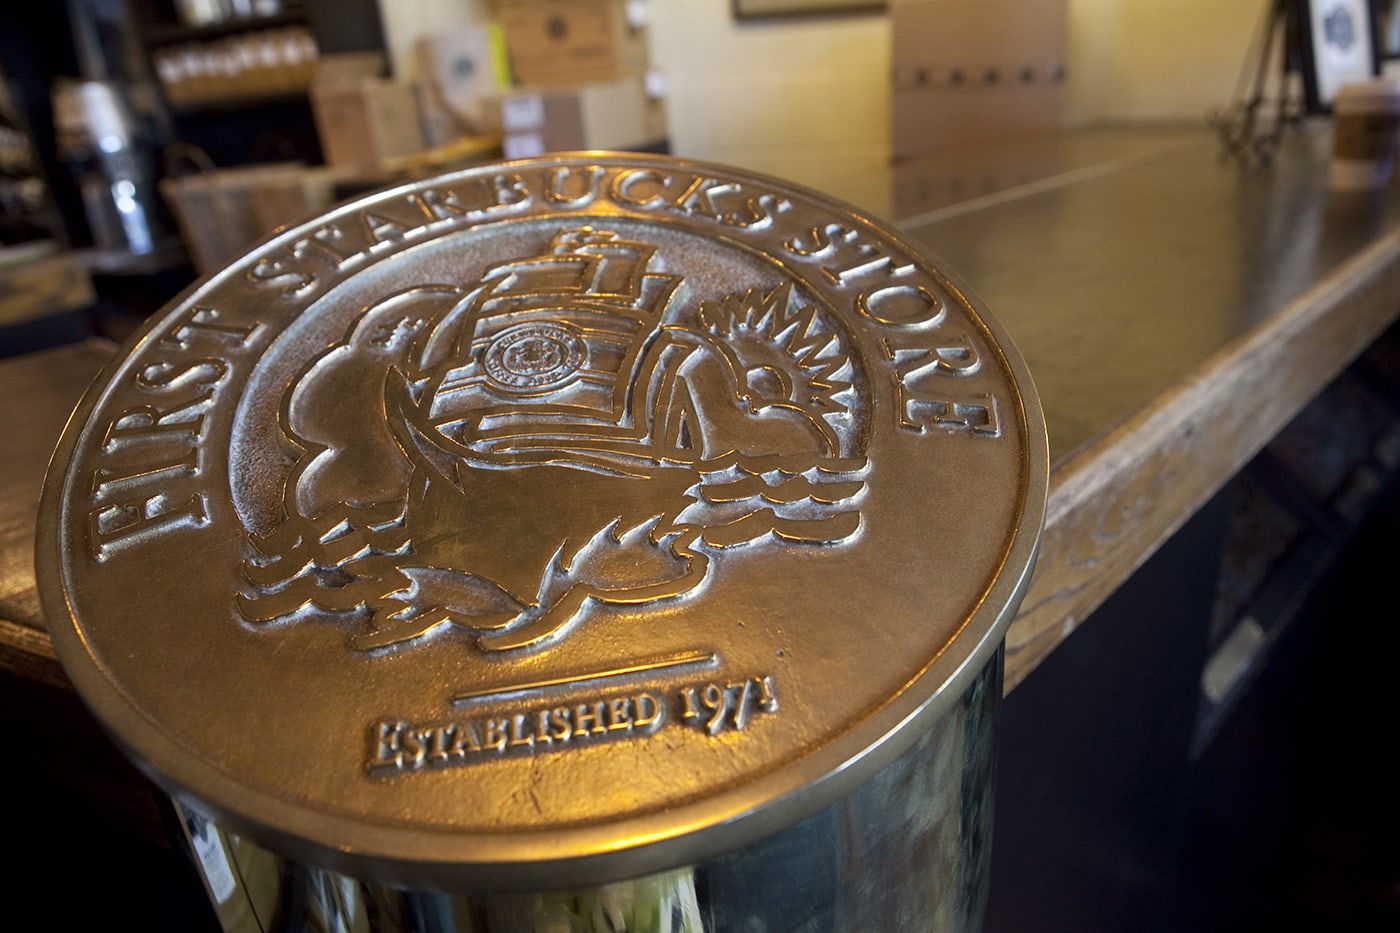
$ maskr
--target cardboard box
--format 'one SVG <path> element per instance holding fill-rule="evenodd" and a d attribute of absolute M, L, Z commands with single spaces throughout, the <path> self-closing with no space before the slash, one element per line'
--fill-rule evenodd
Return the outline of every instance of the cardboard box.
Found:
<path fill-rule="evenodd" d="M 504 96 L 500 103 L 504 155 L 508 158 L 522 158 L 546 152 L 586 149 L 626 149 L 652 144 L 657 140 L 658 124 L 654 102 L 647 97 L 640 77 L 617 81 L 586 84 L 575 87 L 518 91 Z"/>
<path fill-rule="evenodd" d="M 372 51 L 346 52 L 320 55 L 316 62 L 312 84 L 315 86 L 324 85 L 354 83 L 383 77 L 387 72 L 387 59 L 384 53 Z"/>
<path fill-rule="evenodd" d="M 891 153 L 896 158 L 941 152 L 1014 136 L 1053 131 L 1059 127 L 1063 109 L 1066 43 L 1066 0 L 903 0 L 891 6 L 893 92 L 892 96 Z"/>
<path fill-rule="evenodd" d="M 523 85 L 565 85 L 616 80 L 641 74 L 648 65 L 647 31 L 644 17 L 635 12 L 646 7 L 621 0 L 509 0 L 496 6 L 496 18 L 502 29 L 514 82 Z"/>
<path fill-rule="evenodd" d="M 373 167 L 386 159 L 422 151 L 424 144 L 417 94 L 412 84 L 385 79 L 364 79 L 357 81 L 322 83 L 313 86 L 311 96 L 315 124 L 326 164 L 335 167 Z"/>
<path fill-rule="evenodd" d="M 500 132 L 497 97 L 511 85 L 502 32 L 496 24 L 482 24 L 419 38 L 415 43 L 415 52 L 420 78 L 420 103 L 425 140 L 431 148 L 465 136 L 495 135 Z"/>

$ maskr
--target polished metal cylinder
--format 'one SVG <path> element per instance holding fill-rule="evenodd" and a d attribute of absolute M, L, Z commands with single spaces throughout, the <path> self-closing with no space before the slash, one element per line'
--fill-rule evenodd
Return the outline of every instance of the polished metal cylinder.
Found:
<path fill-rule="evenodd" d="M 847 796 L 767 838 L 703 862 L 630 879 L 583 888 L 507 893 L 456 892 L 398 888 L 292 861 L 218 827 L 194 811 L 179 808 L 188 844 L 220 922 L 229 933 L 284 931 L 382 931 L 386 933 L 542 933 L 584 931 L 691 933 L 762 930 L 771 933 L 839 933 L 856 930 L 944 933 L 980 930 L 988 893 L 1002 663 L 999 651 L 953 706 L 904 753 Z"/>
<path fill-rule="evenodd" d="M 1027 585 L 1043 522 L 1049 463 L 1043 418 L 1027 371 L 1007 336 L 966 285 L 891 228 L 816 193 L 769 177 L 657 155 L 579 153 L 482 166 L 378 191 L 268 239 L 157 314 L 94 383 L 58 445 L 41 508 L 37 567 L 55 646 L 78 691 L 136 763 L 172 794 L 219 914 L 229 930 L 678 931 L 976 931 L 985 899 L 1003 636 Z"/>

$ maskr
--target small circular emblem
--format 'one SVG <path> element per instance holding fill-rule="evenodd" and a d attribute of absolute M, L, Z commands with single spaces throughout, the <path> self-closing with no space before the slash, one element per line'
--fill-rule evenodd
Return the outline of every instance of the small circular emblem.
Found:
<path fill-rule="evenodd" d="M 570 381 L 583 365 L 586 356 L 584 344 L 577 335 L 559 323 L 521 325 L 502 332 L 490 344 L 484 354 L 484 367 L 492 382 L 501 388 L 513 391 L 536 392 L 556 388 Z"/>

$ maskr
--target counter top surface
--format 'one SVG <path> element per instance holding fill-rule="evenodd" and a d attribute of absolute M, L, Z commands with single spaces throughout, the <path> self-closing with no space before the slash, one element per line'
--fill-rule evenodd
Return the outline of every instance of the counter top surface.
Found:
<path fill-rule="evenodd" d="M 1029 593 L 1007 636 L 1007 691 L 1012 689 L 1313 397 L 1385 329 L 1400 310 L 1400 191 L 1340 196 L 1324 190 L 1326 134 L 1307 130 L 1287 137 L 1274 165 L 1256 168 L 1226 158 L 1208 133 L 1140 130 L 1076 134 L 980 157 L 959 155 L 887 167 L 882 175 L 829 186 L 831 193 L 887 217 L 957 273 L 1004 324 L 1028 362 L 1046 412 L 1051 444 L 1051 494 L 1041 554 Z M 116 347 L 91 342 L 0 362 L 0 406 L 12 439 L 0 457 L 0 666 L 41 681 L 65 682 L 43 629 L 33 578 L 33 521 L 48 455 L 81 391 Z"/>
<path fill-rule="evenodd" d="M 964 277 L 979 292 L 1025 354 L 1046 409 L 1053 463 L 1063 464 L 1235 341 L 1279 324 L 1279 315 L 1315 287 L 1325 288 L 1368 248 L 1390 251 L 1400 223 L 1395 197 L 1329 194 L 1323 187 L 1327 136 L 1317 133 L 1289 137 L 1276 165 L 1264 169 L 1226 158 L 1208 136 L 1186 146 L 1167 136 L 1159 148 L 1103 163 L 1097 171 L 1064 172 L 1050 183 L 961 208 L 955 205 L 901 223 L 907 232 Z"/>
<path fill-rule="evenodd" d="M 951 205 L 903 222 L 906 231 L 963 276 L 997 315 L 1025 355 L 1046 411 L 1051 447 L 1051 486 L 1046 528 L 1035 577 L 1007 638 L 1007 690 L 1013 688 L 1392 321 L 1400 308 L 1400 205 L 1396 189 L 1360 194 L 1332 194 L 1324 185 L 1330 136 L 1316 125 L 1286 136 L 1274 164 L 1260 167 L 1225 157 L 1217 141 L 1202 133 L 1194 141 L 1167 134 L 1155 148 L 1119 152 L 1105 161 L 961 206 Z"/>

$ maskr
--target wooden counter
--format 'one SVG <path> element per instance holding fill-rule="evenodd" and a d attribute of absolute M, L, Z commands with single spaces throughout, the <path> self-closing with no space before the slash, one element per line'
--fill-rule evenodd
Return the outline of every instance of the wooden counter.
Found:
<path fill-rule="evenodd" d="M 1276 164 L 1263 169 L 1224 159 L 1215 138 L 1164 136 L 1158 149 L 1124 151 L 1122 136 L 1104 137 L 1121 155 L 1025 188 L 961 207 L 951 206 L 905 223 L 907 231 L 971 283 L 1025 354 L 1045 408 L 1051 444 L 1051 483 L 1045 534 L 1032 586 L 1007 636 L 1007 691 L 1014 688 L 1175 531 L 1395 319 L 1400 311 L 1400 189 L 1361 195 L 1330 194 L 1323 185 L 1330 136 L 1316 130 L 1286 137 Z"/>
<path fill-rule="evenodd" d="M 1275 165 L 1257 169 L 1223 158 L 1217 141 L 1206 133 L 1133 131 L 1084 133 L 979 157 L 947 157 L 830 181 L 829 191 L 896 222 L 972 285 L 1006 327 L 1028 360 L 1046 411 L 1051 441 L 1051 491 L 1044 542 L 1032 587 L 1008 634 L 1007 691 L 1012 690 L 1289 420 L 1383 331 L 1400 313 L 1400 189 L 1374 195 L 1330 195 L 1323 186 L 1328 136 L 1312 130 L 1288 137 Z M 69 410 L 114 347 L 92 342 L 0 363 L 0 409 L 11 439 L 0 459 L 0 667 L 46 683 L 65 683 L 43 629 L 32 577 L 33 518 L 47 458 Z"/>

